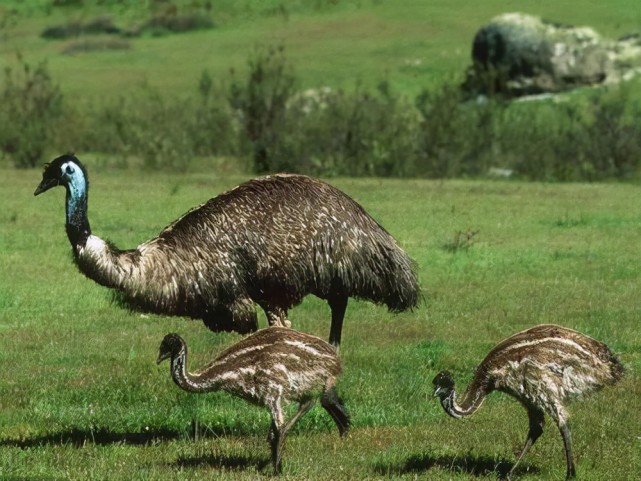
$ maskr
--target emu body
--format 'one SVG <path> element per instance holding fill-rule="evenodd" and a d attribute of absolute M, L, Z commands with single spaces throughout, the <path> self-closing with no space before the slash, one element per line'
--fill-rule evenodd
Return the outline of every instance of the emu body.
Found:
<path fill-rule="evenodd" d="M 571 452 L 571 432 L 568 424 L 569 414 L 565 405 L 571 400 L 584 397 L 606 385 L 616 384 L 624 373 L 623 366 L 605 344 L 573 330 L 556 325 L 539 325 L 516 334 L 504 340 L 494 347 L 477 368 L 473 378 L 459 401 L 450 372 L 442 371 L 433 380 L 435 396 L 439 397 L 442 406 L 449 415 L 456 418 L 470 415 L 477 411 L 488 394 L 495 390 L 505 392 L 520 401 L 527 410 L 529 419 L 529 430 L 523 450 L 510 472 L 512 475 L 521 460 L 543 431 L 545 412 L 555 421 L 563 438 L 566 460 L 566 479 L 575 477 L 575 467 Z"/>
<path fill-rule="evenodd" d="M 174 333 L 166 335 L 159 348 L 158 363 L 171 358 L 171 372 L 174 382 L 184 390 L 197 393 L 224 390 L 249 402 L 267 408 L 271 415 L 271 425 L 269 434 L 274 472 L 280 472 L 285 438 L 298 419 L 311 409 L 316 399 L 320 398 L 321 404 L 332 418 L 343 436 L 351 423 L 342 403 L 336 394 L 335 387 L 336 378 L 341 373 L 341 365 L 334 349 L 324 341 L 316 337 L 283 327 L 271 327 L 260 330 L 227 349 L 203 369 L 192 374 L 187 371 L 187 347 L 183 339 Z M 299 403 L 299 409 L 291 419 L 285 420 L 284 407 L 293 402 Z"/>
<path fill-rule="evenodd" d="M 66 229 L 78 268 L 88 277 L 102 285 L 119 291 L 129 306 L 157 313 L 201 318 L 212 331 L 229 330 L 245 333 L 257 330 L 255 302 L 264 309 L 270 325 L 288 325 L 287 311 L 311 293 L 329 302 L 332 314 L 330 341 L 336 347 L 340 344 L 343 319 L 349 296 L 387 305 L 394 312 L 410 309 L 416 305 L 419 293 L 415 264 L 396 243 L 389 233 L 367 214 L 363 208 L 343 192 L 323 182 L 301 175 L 275 175 L 248 181 L 192 209 L 160 232 L 158 236 L 130 250 L 121 250 L 93 234 L 87 216 L 89 178 L 86 170 L 75 156 L 68 154 L 55 159 L 45 167 L 42 180 L 33 194 L 37 195 L 59 185 L 66 187 Z"/>

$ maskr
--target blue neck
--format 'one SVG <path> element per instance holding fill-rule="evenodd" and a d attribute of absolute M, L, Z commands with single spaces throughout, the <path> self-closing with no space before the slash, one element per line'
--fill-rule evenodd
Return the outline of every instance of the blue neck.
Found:
<path fill-rule="evenodd" d="M 87 216 L 88 196 L 88 185 L 85 176 L 79 167 L 70 176 L 66 185 L 67 189 L 66 202 L 66 228 L 69 239 L 73 247 L 83 246 L 91 232 Z"/>

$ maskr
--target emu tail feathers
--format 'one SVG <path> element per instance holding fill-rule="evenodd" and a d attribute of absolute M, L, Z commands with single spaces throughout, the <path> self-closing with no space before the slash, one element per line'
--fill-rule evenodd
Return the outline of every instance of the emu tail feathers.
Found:
<path fill-rule="evenodd" d="M 320 400 L 323 407 L 333 419 L 339 431 L 341 438 L 346 432 L 350 425 L 350 420 L 342 400 L 338 396 L 334 386 L 324 392 Z"/>
<path fill-rule="evenodd" d="M 349 260 L 350 268 L 339 270 L 339 276 L 349 295 L 355 297 L 386 305 L 391 312 L 400 312 L 415 308 L 419 300 L 420 292 L 417 271 L 417 264 L 399 247 L 391 236 L 381 228 L 379 232 L 373 234 L 351 253 Z"/>
<path fill-rule="evenodd" d="M 418 271 L 416 262 L 411 259 L 401 248 L 395 244 L 391 247 L 386 245 L 379 246 L 379 259 L 380 267 L 378 267 L 382 291 L 382 300 L 391 312 L 402 312 L 416 307 L 419 300 L 420 292 L 417 270 Z"/>

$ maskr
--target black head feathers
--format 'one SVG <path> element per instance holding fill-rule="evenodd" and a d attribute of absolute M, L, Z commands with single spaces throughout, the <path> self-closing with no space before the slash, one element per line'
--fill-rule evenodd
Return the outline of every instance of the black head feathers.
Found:
<path fill-rule="evenodd" d="M 52 161 L 45 164 L 42 176 L 42 180 L 36 189 L 33 195 L 38 195 L 54 187 L 61 185 L 66 186 L 69 179 L 75 172 L 79 168 L 88 186 L 88 176 L 85 168 L 73 153 L 67 153 L 56 158 Z"/>
<path fill-rule="evenodd" d="M 157 361 L 157 364 L 159 364 L 166 359 L 168 359 L 176 355 L 178 355 L 183 348 L 184 342 L 179 335 L 174 333 L 170 333 L 165 336 L 160 345 L 159 350 Z"/>

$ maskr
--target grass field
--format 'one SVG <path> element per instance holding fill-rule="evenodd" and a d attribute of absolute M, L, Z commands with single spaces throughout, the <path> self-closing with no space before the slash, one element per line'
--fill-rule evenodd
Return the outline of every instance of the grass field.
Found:
<path fill-rule="evenodd" d="M 449 368 L 465 386 L 475 366 L 498 340 L 536 323 L 553 322 L 574 328 L 608 343 L 621 356 L 628 374 L 620 384 L 571 407 L 575 453 L 579 480 L 636 480 L 641 470 L 641 333 L 639 329 L 639 239 L 641 232 L 641 201 L 637 186 L 613 184 L 547 184 L 510 182 L 338 179 L 331 182 L 358 200 L 418 262 L 425 300 L 415 312 L 393 315 L 372 304 L 352 301 L 348 307 L 341 354 L 345 370 L 338 387 L 353 418 L 353 430 L 341 441 L 328 416 L 317 405 L 288 438 L 283 479 L 419 479 L 442 480 L 493 479 L 510 468 L 527 432 L 527 421 L 524 409 L 506 395 L 491 395 L 476 416 L 460 421 L 447 417 L 431 394 L 431 380 L 438 370 Z M 129 312 L 112 303 L 109 291 L 84 278 L 74 267 L 64 229 L 64 193 L 60 188 L 35 199 L 32 194 L 40 179 L 40 170 L 2 170 L 0 233 L 0 480 L 71 480 L 269 479 L 268 414 L 222 393 L 196 396 L 180 391 L 171 381 L 167 365 L 154 365 L 161 337 L 174 330 L 189 342 L 193 369 L 209 361 L 214 353 L 238 339 L 236 334 L 212 334 L 198 321 Z M 163 226 L 191 207 L 245 179 L 241 176 L 218 176 L 210 171 L 179 176 L 108 169 L 89 160 L 92 184 L 89 215 L 94 232 L 126 249 L 157 234 Z M 565 472 L 561 439 L 552 422 L 520 467 L 519 475 L 527 481 L 563 479 Z M 290 316 L 297 328 L 326 338 L 329 330 L 329 308 L 310 296 Z M 200 423 L 200 439 L 193 441 L 192 420 Z"/>
<path fill-rule="evenodd" d="M 628 374 L 620 384 L 571 407 L 575 457 L 579 480 L 638 480 L 641 469 L 641 360 L 639 239 L 641 235 L 641 201 L 638 185 L 356 179 L 336 178 L 330 181 L 360 202 L 392 234 L 419 265 L 424 301 L 414 312 L 395 315 L 366 302 L 349 302 L 341 350 L 344 372 L 338 386 L 353 419 L 353 430 L 341 441 L 329 417 L 318 405 L 301 421 L 288 439 L 282 480 L 447 480 L 494 479 L 511 468 L 528 430 L 524 408 L 506 396 L 494 393 L 475 416 L 461 421 L 448 418 L 432 395 L 431 380 L 440 369 L 451 369 L 463 388 L 475 367 L 495 343 L 518 330 L 543 322 L 561 323 L 605 342 L 620 355 Z M 180 332 L 189 345 L 193 370 L 240 337 L 209 332 L 199 321 L 130 312 L 114 303 L 108 290 L 83 277 L 74 266 L 64 228 L 64 196 L 62 188 L 34 199 L 32 194 L 41 177 L 40 170 L 11 170 L 0 160 L 0 393 L 0 480 L 244 480 L 269 478 L 268 413 L 222 393 L 194 396 L 179 390 L 171 381 L 167 365 L 155 366 L 158 345 L 166 332 Z M 202 70 L 207 68 L 215 82 L 228 81 L 230 69 L 243 70 L 255 46 L 283 44 L 302 87 L 355 88 L 360 82 L 369 90 L 386 78 L 394 91 L 412 98 L 423 88 L 461 75 L 469 63 L 471 39 L 480 26 L 499 13 L 517 10 L 576 25 L 589 25 L 610 38 L 639 30 L 641 11 L 634 0 L 515 3 L 509 0 L 431 2 L 406 0 L 335 0 L 325 1 L 227 0 L 215 2 L 213 31 L 130 39 L 130 49 L 63 55 L 69 41 L 47 41 L 38 36 L 47 26 L 109 13 L 119 25 L 129 25 L 146 17 L 151 2 L 122 1 L 92 2 L 88 9 L 50 8 L 51 0 L 8 0 L 0 5 L 0 70 L 17 65 L 16 51 L 32 66 L 44 59 L 67 99 L 78 103 L 121 95 L 132 96 L 145 84 L 173 97 L 195 94 Z M 90 220 L 95 233 L 126 249 L 156 235 L 162 228 L 191 207 L 246 179 L 232 161 L 216 160 L 217 169 L 197 168 L 183 175 L 111 168 L 111 160 L 78 153 L 91 169 Z M 524 480 L 561 480 L 565 473 L 562 440 L 551 422 L 517 473 Z M 296 328 L 328 338 L 329 307 L 311 296 L 289 314 Z M 198 440 L 193 439 L 194 420 L 200 425 Z M 198 2 L 175 0 L 181 6 Z"/>
<path fill-rule="evenodd" d="M 497 14 L 518 10 L 562 23 L 591 26 L 604 35 L 613 38 L 639 30 L 641 11 L 635 1 L 615 0 L 606 3 L 587 0 L 564 2 L 549 0 L 516 3 L 509 0 L 488 0 L 483 2 L 391 0 L 275 1 L 254 0 L 213 2 L 211 16 L 218 26 L 212 30 L 157 38 L 147 37 L 131 39 L 129 49 L 66 55 L 62 53 L 72 40 L 50 41 L 38 36 L 46 27 L 72 20 L 90 20 L 106 12 L 122 28 L 130 27 L 148 17 L 151 2 L 83 2 L 88 8 L 44 8 L 50 1 L 21 2 L 10 0 L 0 10 L 0 18 L 14 6 L 21 14 L 0 31 L 0 68 L 16 64 L 15 52 L 19 51 L 32 64 L 47 58 L 50 70 L 64 92 L 76 100 L 131 93 L 137 86 L 148 85 L 173 94 L 195 92 L 201 72 L 206 68 L 219 82 L 228 79 L 230 69 L 244 70 L 249 55 L 256 46 L 283 44 L 303 87 L 327 87 L 352 89 L 359 83 L 370 89 L 386 78 L 396 91 L 413 97 L 423 88 L 453 77 L 460 77 L 470 62 L 471 41 L 478 29 Z M 174 0 L 175 4 L 183 7 L 199 3 L 187 0 Z"/>

